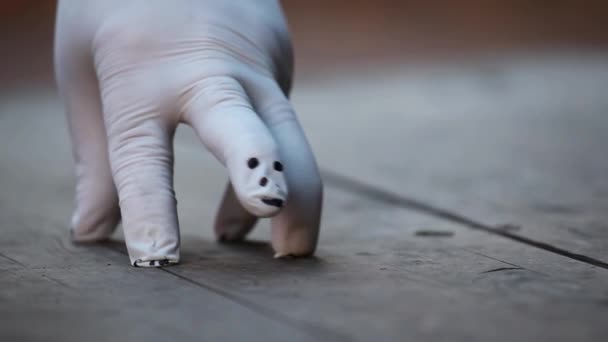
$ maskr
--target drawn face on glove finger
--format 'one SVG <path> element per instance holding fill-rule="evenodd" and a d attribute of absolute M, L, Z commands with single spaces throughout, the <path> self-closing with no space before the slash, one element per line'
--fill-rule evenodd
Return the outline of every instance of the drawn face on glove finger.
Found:
<path fill-rule="evenodd" d="M 232 173 L 231 181 L 240 202 L 247 211 L 256 216 L 261 217 L 268 217 L 276 215 L 283 207 L 287 199 L 287 188 L 285 178 L 283 172 L 283 164 L 275 154 L 264 156 L 259 155 L 240 158 L 240 164 L 236 165 L 235 169 Z"/>

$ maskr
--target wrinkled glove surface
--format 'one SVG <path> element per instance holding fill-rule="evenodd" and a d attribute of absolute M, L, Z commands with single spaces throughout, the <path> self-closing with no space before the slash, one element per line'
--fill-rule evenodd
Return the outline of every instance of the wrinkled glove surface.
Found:
<path fill-rule="evenodd" d="M 288 98 L 291 85 L 293 61 L 290 39 L 283 13 L 277 1 L 161 0 L 61 0 L 58 5 L 55 44 L 55 68 L 58 87 L 65 102 L 77 171 L 76 204 L 71 223 L 72 238 L 77 242 L 93 242 L 108 238 L 121 219 L 131 263 L 136 266 L 160 266 L 179 261 L 179 227 L 173 183 L 173 136 L 178 123 L 190 124 L 207 148 L 228 170 L 229 181 L 218 211 L 214 227 L 217 238 L 222 241 L 241 240 L 252 229 L 258 217 L 272 217 L 272 244 L 277 256 L 305 256 L 314 253 L 317 241 L 322 203 L 322 184 L 314 157 Z"/>

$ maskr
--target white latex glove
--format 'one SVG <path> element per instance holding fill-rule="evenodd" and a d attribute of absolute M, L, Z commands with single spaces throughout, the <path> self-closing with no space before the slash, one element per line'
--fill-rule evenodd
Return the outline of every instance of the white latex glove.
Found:
<path fill-rule="evenodd" d="M 172 0 L 61 0 L 58 6 L 55 43 L 55 67 L 58 86 L 66 105 L 77 172 L 76 205 L 71 226 L 73 239 L 78 242 L 90 242 L 108 238 L 122 217 L 126 242 L 131 262 L 134 266 L 159 266 L 178 262 L 180 241 L 173 181 L 173 155 L 172 142 L 176 126 L 182 122 L 191 125 L 207 148 L 228 170 L 230 181 L 219 208 L 215 224 L 216 238 L 226 241 L 243 239 L 253 227 L 257 217 L 272 217 L 272 244 L 277 256 L 310 256 L 316 248 L 322 203 L 322 184 L 314 157 L 288 99 L 292 73 L 292 51 L 284 17 L 277 0 Z"/>

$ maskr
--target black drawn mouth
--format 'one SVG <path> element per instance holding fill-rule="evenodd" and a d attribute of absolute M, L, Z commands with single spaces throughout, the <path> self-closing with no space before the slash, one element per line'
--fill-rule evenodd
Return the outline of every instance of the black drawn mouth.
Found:
<path fill-rule="evenodd" d="M 264 198 L 263 200 L 262 198 L 262 202 L 268 205 L 273 206 L 280 208 L 283 206 L 283 200 L 275 198 L 268 199 Z"/>

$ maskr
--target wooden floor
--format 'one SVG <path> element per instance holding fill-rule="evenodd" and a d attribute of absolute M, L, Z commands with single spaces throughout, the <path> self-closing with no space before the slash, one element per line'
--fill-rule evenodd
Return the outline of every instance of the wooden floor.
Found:
<path fill-rule="evenodd" d="M 274 261 L 268 244 L 268 225 L 259 226 L 248 243 L 226 247 L 212 242 L 211 221 L 227 176 L 186 127 L 179 130 L 176 146 L 176 182 L 183 241 L 183 264 L 165 269 L 138 269 L 129 266 L 120 230 L 112 243 L 96 246 L 74 246 L 68 241 L 67 224 L 72 205 L 73 171 L 62 107 L 50 83 L 2 90 L 0 101 L 0 341 L 237 341 L 603 341 L 608 333 L 608 96 L 608 62 L 605 56 L 553 54 L 427 67 L 392 67 L 370 74 L 347 71 L 306 79 L 295 86 L 294 101 L 323 169 L 327 195 L 318 254 L 312 259 Z"/>
<path fill-rule="evenodd" d="M 313 259 L 273 260 L 267 221 L 256 229 L 247 243 L 221 246 L 213 241 L 211 225 L 227 174 L 205 150 L 187 127 L 180 128 L 176 140 L 176 183 L 183 245 L 181 265 L 162 269 L 131 268 L 120 229 L 111 243 L 79 247 L 68 242 L 68 223 L 72 208 L 74 174 L 63 110 L 52 83 L 50 64 L 51 14 L 19 19 L 22 31 L 0 30 L 3 46 L 0 79 L 0 341 L 98 342 L 103 341 L 525 341 L 606 341 L 608 326 L 608 52 L 555 47 L 532 50 L 519 49 L 476 58 L 443 58 L 428 64 L 418 55 L 416 63 L 398 53 L 390 58 L 373 58 L 379 47 L 387 55 L 407 48 L 393 43 L 401 38 L 399 31 L 385 36 L 385 19 L 397 25 L 404 14 L 376 13 L 377 22 L 362 35 L 352 35 L 360 25 L 355 12 L 343 13 L 356 19 L 332 22 L 341 8 L 320 17 L 320 25 L 310 28 L 310 14 L 294 19 L 300 66 L 292 99 L 323 169 L 326 197 L 318 254 Z M 497 42 L 503 35 L 515 42 L 532 30 L 496 20 L 511 31 L 478 32 L 474 38 Z M 435 27 L 433 23 L 421 31 L 401 29 L 413 36 Z M 348 42 L 343 48 L 335 48 L 335 40 Z M 458 33 L 436 39 L 454 40 Z M 340 39 L 350 31 L 350 40 Z"/>

